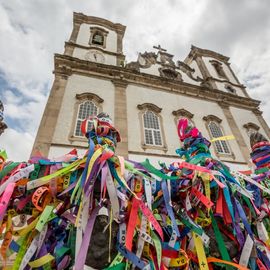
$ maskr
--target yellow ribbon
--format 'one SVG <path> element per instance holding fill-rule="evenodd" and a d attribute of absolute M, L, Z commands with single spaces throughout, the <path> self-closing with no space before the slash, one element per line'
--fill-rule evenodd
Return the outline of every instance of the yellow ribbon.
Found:
<path fill-rule="evenodd" d="M 200 270 L 209 270 L 208 265 L 208 264 L 205 253 L 202 241 L 199 235 L 193 232 L 192 233 L 196 250 L 199 263 Z"/>
<path fill-rule="evenodd" d="M 76 168 L 83 163 L 85 163 L 86 159 L 86 157 L 82 159 L 80 159 L 78 160 L 69 165 L 68 166 L 61 169 L 52 174 L 48 175 L 32 181 L 29 181 L 27 184 L 27 190 L 30 190 L 46 184 L 52 180 L 50 179 L 56 178 L 63 175 Z"/>
<path fill-rule="evenodd" d="M 54 257 L 50 254 L 49 253 L 40 258 L 36 260 L 32 261 L 27 264 L 29 264 L 31 268 L 36 268 L 41 267 L 41 266 L 46 264 L 52 261 L 53 259 L 54 261 Z"/>
<path fill-rule="evenodd" d="M 39 217 L 38 217 L 27 226 L 20 230 L 16 231 L 15 230 L 15 235 L 24 236 L 28 233 L 34 229 L 39 220 Z"/>
<path fill-rule="evenodd" d="M 214 138 L 211 140 L 209 141 L 212 142 L 219 141 L 232 140 L 236 138 L 232 135 L 228 135 L 226 136 L 225 136 Z"/>

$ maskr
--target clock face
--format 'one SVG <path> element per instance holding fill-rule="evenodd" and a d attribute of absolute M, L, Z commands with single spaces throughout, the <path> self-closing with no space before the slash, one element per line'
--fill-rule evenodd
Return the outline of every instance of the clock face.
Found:
<path fill-rule="evenodd" d="M 103 54 L 100 52 L 96 50 L 90 50 L 92 51 L 88 51 L 85 56 L 85 60 L 93 62 L 102 63 L 106 62 L 105 61 L 105 58 Z"/>

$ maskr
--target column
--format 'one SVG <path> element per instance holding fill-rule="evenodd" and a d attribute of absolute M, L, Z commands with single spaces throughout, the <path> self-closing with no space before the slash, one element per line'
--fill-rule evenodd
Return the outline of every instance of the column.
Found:
<path fill-rule="evenodd" d="M 114 115 L 114 124 L 115 126 L 118 130 L 121 136 L 121 141 L 117 146 L 116 150 L 116 154 L 125 157 L 123 158 L 128 158 L 128 129 L 127 108 L 127 103 L 126 92 L 127 82 L 125 82 L 121 80 L 114 80 L 112 81 L 115 87 L 115 94 Z"/>

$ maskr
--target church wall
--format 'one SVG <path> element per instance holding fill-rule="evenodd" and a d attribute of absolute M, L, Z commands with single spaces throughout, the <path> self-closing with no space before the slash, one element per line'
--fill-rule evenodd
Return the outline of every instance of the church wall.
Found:
<path fill-rule="evenodd" d="M 148 68 L 140 68 L 140 72 L 143 73 L 149 74 L 151 75 L 160 76 L 160 72 L 159 71 L 160 65 L 156 64 L 154 65 L 153 65 Z"/>
<path fill-rule="evenodd" d="M 107 51 L 116 52 L 117 50 L 117 33 L 107 28 L 99 26 L 100 25 L 88 24 L 84 23 L 82 24 L 81 24 L 78 36 L 76 42 L 77 44 L 85 46 L 89 46 L 90 32 L 90 27 L 99 27 L 104 29 L 109 32 L 107 36 L 106 43 L 106 49 Z"/>
<path fill-rule="evenodd" d="M 67 83 L 63 100 L 62 106 L 60 110 L 59 116 L 53 138 L 53 143 L 64 144 L 68 144 L 72 143 L 73 145 L 86 146 L 87 144 L 79 141 L 75 141 L 69 140 L 69 135 L 73 134 L 74 130 L 72 130 L 73 119 L 75 119 L 74 114 L 77 115 L 77 111 L 75 111 L 75 104 L 77 101 L 76 94 L 87 93 L 93 93 L 97 95 L 105 101 L 101 104 L 103 111 L 107 112 L 114 120 L 114 107 L 110 105 L 114 103 L 114 87 L 111 81 L 107 80 L 103 80 L 95 78 L 72 74 L 69 78 Z"/>
<path fill-rule="evenodd" d="M 128 124 L 128 142 L 129 151 L 137 151 L 144 152 L 141 145 L 141 129 L 139 115 L 139 111 L 137 107 L 138 104 L 148 103 L 152 103 L 163 109 L 160 114 L 163 119 L 163 125 L 165 133 L 165 138 L 168 149 L 168 151 L 153 149 L 146 149 L 144 153 L 166 154 L 171 155 L 175 155 L 175 149 L 179 148 L 179 142 L 175 120 L 175 118 L 172 113 L 174 111 L 182 108 L 194 114 L 193 120 L 197 128 L 203 133 L 206 138 L 210 137 L 205 125 L 205 122 L 202 118 L 207 115 L 212 114 L 222 119 L 222 125 L 225 135 L 231 135 L 232 132 L 224 114 L 220 106 L 216 103 L 204 100 L 189 97 L 163 91 L 153 90 L 155 89 L 145 88 L 133 85 L 129 85 L 127 88 L 127 109 L 128 119 L 133 119 Z M 245 161 L 239 147 L 235 141 L 230 141 L 228 143 L 233 151 L 236 161 L 243 162 Z M 230 156 L 229 158 L 222 158 L 225 160 L 233 160 Z M 215 155 L 213 149 L 212 150 L 213 155 Z"/>
<path fill-rule="evenodd" d="M 76 148 L 77 152 L 79 157 L 83 157 L 87 150 L 87 144 L 86 142 L 86 147 L 83 149 L 78 148 L 70 146 L 69 147 L 65 146 L 51 146 L 49 151 L 48 158 L 51 159 L 59 157 L 68 153 L 74 148 Z"/>
<path fill-rule="evenodd" d="M 186 83 L 192 84 L 195 85 L 200 85 L 201 82 L 197 81 L 196 81 L 192 79 L 187 75 L 183 72 L 180 72 L 182 76 L 182 80 Z M 196 76 L 193 77 L 196 78 Z"/>
<path fill-rule="evenodd" d="M 154 64 L 156 65 L 153 65 L 148 68 L 140 68 L 140 72 L 143 73 L 149 74 L 151 75 L 160 76 L 160 73 L 159 68 L 162 68 L 162 65 L 158 64 Z M 183 72 L 178 69 L 175 70 L 180 73 L 184 82 L 189 83 L 195 85 L 200 85 L 200 82 L 193 80 L 189 77 Z M 196 77 L 200 75 L 196 72 L 193 73 L 195 79 Z M 202 78 L 201 74 L 200 77 L 201 78 Z"/>
<path fill-rule="evenodd" d="M 259 132 L 265 136 L 267 139 L 268 137 L 263 128 L 258 120 L 256 116 L 252 111 L 248 110 L 246 110 L 234 107 L 230 107 L 230 109 L 235 119 L 248 147 L 250 146 L 250 141 L 246 128 L 242 127 L 249 122 L 253 123 L 260 127 Z"/>

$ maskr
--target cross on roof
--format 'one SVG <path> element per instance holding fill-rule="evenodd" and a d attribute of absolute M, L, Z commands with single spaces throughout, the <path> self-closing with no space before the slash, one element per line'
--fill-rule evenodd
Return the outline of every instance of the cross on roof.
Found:
<path fill-rule="evenodd" d="M 166 52 L 167 50 L 162 48 L 159 44 L 158 46 L 153 46 L 153 48 L 158 49 L 160 51 Z"/>

